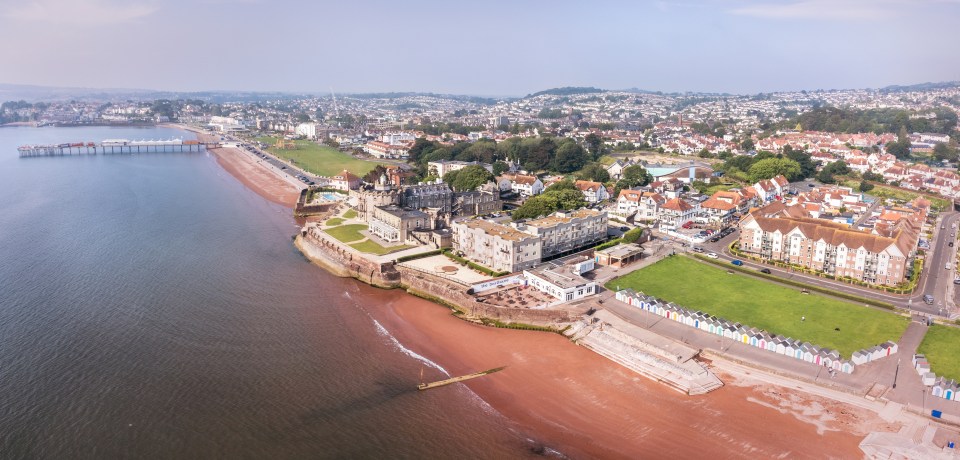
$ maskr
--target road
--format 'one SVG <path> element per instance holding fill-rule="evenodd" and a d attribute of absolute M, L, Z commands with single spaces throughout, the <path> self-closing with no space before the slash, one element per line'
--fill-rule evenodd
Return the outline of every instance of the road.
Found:
<path fill-rule="evenodd" d="M 949 242 L 956 241 L 954 225 L 960 222 L 960 213 L 947 212 L 942 214 L 942 221 L 934 230 L 934 240 L 924 266 L 918 288 L 911 295 L 897 295 L 862 287 L 851 285 L 750 261 L 744 259 L 744 266 L 756 269 L 766 268 L 770 270 L 772 275 L 826 287 L 839 291 L 860 296 L 892 303 L 897 306 L 932 315 L 947 315 L 956 304 L 954 297 L 960 295 L 960 290 L 952 288 L 955 275 L 955 267 L 953 262 L 957 249 L 956 245 L 949 247 Z M 714 243 L 709 242 L 699 245 L 707 252 L 715 252 L 723 259 L 728 261 L 738 258 L 729 252 L 729 245 L 739 237 L 738 231 Z M 932 294 L 935 300 L 933 305 L 924 304 L 922 297 L 926 294 Z M 943 268 L 949 263 L 950 269 Z"/>

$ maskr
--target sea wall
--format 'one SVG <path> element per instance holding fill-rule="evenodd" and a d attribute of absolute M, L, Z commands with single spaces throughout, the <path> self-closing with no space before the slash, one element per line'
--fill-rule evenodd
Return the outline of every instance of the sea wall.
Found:
<path fill-rule="evenodd" d="M 310 230 L 302 231 L 295 240 L 296 247 L 310 260 L 333 274 L 342 277 L 351 277 L 371 285 L 383 288 L 391 288 L 400 287 L 400 274 L 394 267 L 392 263 L 382 264 L 370 261 L 353 252 L 343 248 L 337 241 L 329 239 L 322 231 L 310 226 Z"/>
<path fill-rule="evenodd" d="M 351 277 L 371 285 L 383 288 L 402 288 L 415 295 L 446 305 L 459 311 L 469 318 L 497 320 L 503 322 L 516 322 L 543 325 L 556 325 L 575 321 L 579 317 L 564 310 L 507 308 L 477 302 L 474 297 L 466 293 L 467 287 L 440 277 L 391 263 L 375 263 L 347 249 L 315 227 L 309 227 L 296 237 L 295 244 L 304 256 L 334 275 L 342 277 Z"/>

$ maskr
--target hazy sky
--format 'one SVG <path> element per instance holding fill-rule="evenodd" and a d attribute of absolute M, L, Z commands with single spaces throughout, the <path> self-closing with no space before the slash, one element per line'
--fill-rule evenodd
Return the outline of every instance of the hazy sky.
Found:
<path fill-rule="evenodd" d="M 344 92 L 415 91 L 489 95 L 520 95 L 557 86 L 594 86 L 611 89 L 635 87 L 653 90 L 752 93 L 777 90 L 875 87 L 960 79 L 960 0 L 856 0 L 522 1 L 458 1 L 188 0 L 0 0 L 0 83 L 177 90 L 254 90 Z"/>

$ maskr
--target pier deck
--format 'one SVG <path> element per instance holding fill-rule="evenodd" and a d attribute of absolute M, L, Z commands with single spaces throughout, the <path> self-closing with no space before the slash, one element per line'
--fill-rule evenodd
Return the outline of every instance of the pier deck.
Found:
<path fill-rule="evenodd" d="M 219 143 L 212 143 L 189 140 L 172 139 L 168 140 L 150 140 L 132 141 L 124 139 L 110 139 L 98 143 L 90 142 L 68 143 L 49 145 L 30 145 L 17 147 L 20 158 L 33 157 L 66 156 L 107 154 L 161 153 L 199 152 L 206 149 L 219 147 Z"/>

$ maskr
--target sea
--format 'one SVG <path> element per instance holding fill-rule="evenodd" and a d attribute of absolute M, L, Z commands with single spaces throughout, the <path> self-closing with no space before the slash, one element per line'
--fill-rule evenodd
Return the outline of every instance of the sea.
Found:
<path fill-rule="evenodd" d="M 289 210 L 261 198 L 223 170 L 210 153 L 154 153 L 18 158 L 17 145 L 129 139 L 195 138 L 191 133 L 170 128 L 62 128 L 2 127 L 0 137 L 0 458 L 191 458 L 524 458 L 537 456 L 536 444 L 462 384 L 439 391 L 417 392 L 421 366 L 440 366 L 400 344 L 369 312 L 399 292 L 374 289 L 350 279 L 336 278 L 308 262 L 293 246 L 292 237 L 299 229 Z"/>

